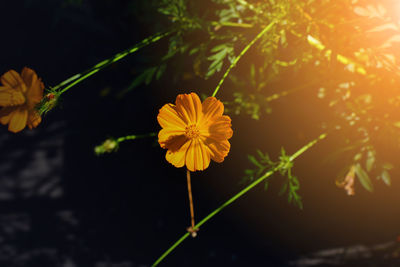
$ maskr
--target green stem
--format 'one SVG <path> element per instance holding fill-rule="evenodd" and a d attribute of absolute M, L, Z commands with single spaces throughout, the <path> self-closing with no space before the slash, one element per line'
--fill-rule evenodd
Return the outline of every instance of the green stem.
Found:
<path fill-rule="evenodd" d="M 156 136 L 158 134 L 156 133 L 148 133 L 150 134 L 136 135 L 130 135 L 122 137 L 117 138 L 116 141 L 117 143 L 118 141 L 118 144 L 124 141 L 128 140 L 132 140 L 144 138 Z"/>
<path fill-rule="evenodd" d="M 230 72 L 236 65 L 237 63 L 241 58 L 252 46 L 255 42 L 259 39 L 267 32 L 273 27 L 276 22 L 274 21 L 273 21 L 265 27 L 250 43 L 246 46 L 234 60 L 224 74 L 222 78 L 219 82 L 212 95 L 214 97 L 215 97 L 224 81 Z"/>
<path fill-rule="evenodd" d="M 248 28 L 252 28 L 253 26 L 252 24 L 244 23 L 227 22 L 220 22 L 214 21 L 210 23 L 212 24 L 210 25 L 215 26 L 219 26 L 223 27 L 223 26 L 227 27 L 231 27 Z"/>
<path fill-rule="evenodd" d="M 171 34 L 174 31 L 170 31 L 165 33 L 159 33 L 149 37 L 136 44 L 132 47 L 124 51 L 119 53 L 108 59 L 102 61 L 97 64 L 90 69 L 84 72 L 75 75 L 69 78 L 52 88 L 55 91 L 65 86 L 60 92 L 61 95 L 63 93 L 80 82 L 86 79 L 111 64 L 116 62 L 133 53 L 146 46 L 156 42 L 161 39 Z"/>
<path fill-rule="evenodd" d="M 265 173 L 264 175 L 260 177 L 242 190 L 220 206 L 208 215 L 197 224 L 196 224 L 194 228 L 199 228 L 223 209 L 232 203 L 240 197 L 269 177 L 281 168 L 282 168 L 284 163 L 280 163 L 279 165 Z M 328 134 L 324 133 L 319 136 L 319 137 L 312 141 L 307 144 L 294 153 L 288 160 L 292 161 L 309 149 L 313 146 L 319 141 L 325 138 Z M 152 267 L 156 266 L 169 254 L 190 235 L 186 233 L 177 241 L 157 259 L 152 265 Z"/>
<path fill-rule="evenodd" d="M 286 96 L 290 94 L 298 91 L 309 87 L 315 83 L 315 81 L 309 81 L 311 82 L 301 84 L 300 86 L 278 93 L 273 94 L 265 98 L 266 103 L 267 102 L 271 102 L 271 101 L 279 99 L 281 97 L 282 97 Z"/>
<path fill-rule="evenodd" d="M 325 139 L 327 135 L 327 133 L 323 133 L 316 139 L 310 142 L 297 151 L 291 156 L 290 155 L 289 161 L 293 162 L 296 158 L 302 154 L 307 150 L 313 146 L 319 141 Z"/>
<path fill-rule="evenodd" d="M 71 83 L 60 91 L 60 94 L 64 93 L 66 91 L 80 82 L 84 80 L 97 72 L 101 70 L 102 69 L 93 69 L 93 70 L 86 74 L 82 76 L 79 75 L 78 77 L 80 77 L 80 78 Z"/>

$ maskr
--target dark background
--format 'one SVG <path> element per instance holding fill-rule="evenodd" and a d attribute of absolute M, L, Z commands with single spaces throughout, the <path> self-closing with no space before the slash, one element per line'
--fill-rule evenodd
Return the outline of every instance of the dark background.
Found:
<path fill-rule="evenodd" d="M 165 153 L 152 138 L 122 143 L 119 152 L 98 157 L 93 152 L 94 147 L 110 136 L 115 137 L 159 131 L 156 115 L 163 104 L 174 101 L 177 94 L 190 92 L 207 93 L 216 85 L 219 76 L 207 81 L 196 78 L 176 82 L 172 79 L 177 62 L 172 61 L 162 79 L 147 86 L 140 86 L 121 98 L 117 97 L 144 68 L 157 62 L 157 58 L 165 53 L 168 44 L 166 40 L 150 46 L 102 71 L 64 94 L 58 107 L 48 113 L 36 130 L 10 134 L 5 126 L 0 128 L 0 266 L 72 267 L 77 266 L 115 267 L 148 266 L 184 233 L 190 222 L 185 173 L 166 162 Z M 330 250 L 335 261 L 347 266 L 398 266 L 393 256 L 397 248 L 396 237 L 399 231 L 398 184 L 395 169 L 392 175 L 394 184 L 388 188 L 380 182 L 375 183 L 375 191 L 372 195 L 356 185 L 356 196 L 349 197 L 334 185 L 337 172 L 346 162 L 326 162 L 323 157 L 335 147 L 335 137 L 325 140 L 296 161 L 295 173 L 299 177 L 304 204 L 303 211 L 287 203 L 286 198 L 277 196 L 283 178 L 275 177 L 268 192 L 261 184 L 204 225 L 195 239 L 189 238 L 165 259 L 161 266 L 287 266 L 291 261 L 294 266 L 328 266 L 328 263 L 301 265 L 299 259 L 324 257 L 313 252 L 335 248 L 341 251 Z M 13 69 L 19 71 L 25 66 L 32 67 L 47 86 L 53 86 L 65 79 L 123 50 L 168 25 L 164 18 L 147 9 L 146 1 L 110 1 L 21 0 L 1 2 L 1 36 L 0 73 Z M 321 133 L 315 114 L 319 106 L 299 109 L 298 100 L 303 96 L 297 94 L 295 100 L 288 97 L 273 104 L 273 114 L 256 121 L 246 116 L 232 116 L 234 133 L 231 151 L 223 164 L 212 163 L 207 171 L 192 174 L 196 218 L 200 220 L 243 187 L 240 183 L 244 169 L 250 167 L 246 157 L 259 148 L 276 159 L 282 145 L 290 154 Z M 351 263 L 344 256 L 349 251 L 343 248 L 357 248 Z M 370 248 L 377 244 L 387 244 L 386 249 L 376 253 Z M 230 96 L 229 87 L 224 87 L 219 97 Z M 192 61 L 180 63 L 190 70 Z"/>

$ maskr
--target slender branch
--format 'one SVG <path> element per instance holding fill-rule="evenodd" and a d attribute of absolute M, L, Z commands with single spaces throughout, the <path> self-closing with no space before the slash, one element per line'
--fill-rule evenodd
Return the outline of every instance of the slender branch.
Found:
<path fill-rule="evenodd" d="M 271 102 L 280 98 L 286 96 L 290 94 L 301 90 L 309 87 L 315 83 L 317 83 L 314 81 L 309 81 L 311 82 L 301 84 L 297 87 L 284 91 L 267 96 L 264 100 L 267 102 Z"/>
<path fill-rule="evenodd" d="M 227 22 L 220 22 L 214 21 L 210 23 L 212 24 L 210 25 L 214 26 L 218 26 L 223 27 L 223 26 L 227 27 L 231 27 L 248 28 L 252 28 L 253 26 L 252 24 L 244 23 L 239 23 L 231 22 L 225 21 Z"/>
<path fill-rule="evenodd" d="M 215 96 L 218 92 L 224 81 L 230 72 L 236 65 L 237 63 L 246 52 L 253 46 L 255 42 L 259 39 L 274 26 L 276 22 L 274 21 L 273 21 L 265 27 L 250 43 L 246 46 L 234 60 L 224 74 L 222 78 L 219 82 L 212 95 L 213 96 Z"/>
<path fill-rule="evenodd" d="M 208 215 L 197 224 L 196 223 L 195 228 L 198 228 L 204 224 L 218 213 L 223 209 L 228 206 L 243 195 L 269 177 L 281 168 L 287 163 L 281 162 L 280 164 L 267 172 L 249 185 L 228 200 Z M 291 161 L 295 160 L 299 156 L 305 152 L 317 143 L 317 142 L 326 138 L 327 134 L 323 132 L 319 137 L 312 141 L 307 144 L 294 153 L 289 159 Z M 189 236 L 189 233 L 186 233 L 177 241 L 156 260 L 152 265 L 152 267 L 156 266 L 176 248 L 180 244 Z"/>
<path fill-rule="evenodd" d="M 82 76 L 77 76 L 81 78 L 77 79 L 64 88 L 60 91 L 60 94 L 64 93 L 66 91 L 77 84 L 91 76 L 102 69 L 99 68 L 95 68 L 97 69 L 94 69 L 88 73 Z"/>
<path fill-rule="evenodd" d="M 110 58 L 102 61 L 97 64 L 90 69 L 79 74 L 77 74 L 69 78 L 52 88 L 55 91 L 63 87 L 65 87 L 59 92 L 62 93 L 66 91 L 80 82 L 84 80 L 113 63 L 114 63 L 133 53 L 146 46 L 156 42 L 174 32 L 169 30 L 169 32 L 161 33 L 156 34 L 145 39 L 126 50 L 117 54 Z"/>
<path fill-rule="evenodd" d="M 290 156 L 289 160 L 292 162 L 299 156 L 302 154 L 317 143 L 317 142 L 326 138 L 327 134 L 328 133 L 323 133 L 316 139 L 310 142 L 297 151 L 291 156 Z"/>
<path fill-rule="evenodd" d="M 155 132 L 146 134 L 138 135 L 130 135 L 122 137 L 117 138 L 116 140 L 119 144 L 120 143 L 127 140 L 132 140 L 144 138 L 151 137 L 153 137 L 157 135 L 157 133 L 153 133 Z"/>

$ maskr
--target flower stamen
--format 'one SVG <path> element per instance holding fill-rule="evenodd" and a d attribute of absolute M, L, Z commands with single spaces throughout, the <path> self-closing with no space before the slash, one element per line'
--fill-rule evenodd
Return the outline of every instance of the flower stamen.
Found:
<path fill-rule="evenodd" d="M 193 125 L 186 126 L 185 129 L 185 134 L 187 138 L 192 139 L 199 137 L 200 132 L 199 131 L 199 130 L 195 124 L 191 124 Z"/>

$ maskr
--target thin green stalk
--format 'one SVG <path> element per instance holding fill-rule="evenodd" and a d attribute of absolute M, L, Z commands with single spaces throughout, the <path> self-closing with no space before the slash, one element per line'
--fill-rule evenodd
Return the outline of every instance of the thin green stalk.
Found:
<path fill-rule="evenodd" d="M 253 26 L 252 24 L 244 23 L 239 23 L 231 22 L 225 21 L 227 22 L 220 22 L 214 21 L 210 23 L 212 26 L 231 27 L 248 28 L 252 28 Z"/>
<path fill-rule="evenodd" d="M 301 90 L 309 87 L 315 83 L 315 81 L 309 81 L 311 82 L 301 84 L 300 86 L 284 91 L 280 92 L 281 93 L 276 93 L 266 97 L 264 100 L 267 102 L 272 102 L 270 101 L 276 100 L 282 97 L 286 96 L 290 94 Z"/>
<path fill-rule="evenodd" d="M 237 63 L 241 58 L 252 46 L 255 42 L 259 39 L 274 26 L 276 22 L 274 21 L 273 21 L 265 27 L 250 43 L 246 46 L 234 60 L 231 64 L 227 70 L 224 74 L 222 78 L 219 82 L 212 95 L 214 97 L 215 97 L 224 81 L 230 72 L 236 65 Z"/>
<path fill-rule="evenodd" d="M 281 168 L 287 163 L 282 162 L 277 166 L 270 170 L 246 187 L 223 204 L 208 215 L 197 224 L 196 223 L 195 228 L 199 228 L 223 209 L 228 206 L 240 197 L 269 177 Z M 291 161 L 295 160 L 299 156 L 316 144 L 319 141 L 325 138 L 328 134 L 324 133 L 319 136 L 319 137 L 312 141 L 307 144 L 294 153 L 289 159 Z M 186 233 L 177 241 L 158 258 L 152 265 L 152 267 L 156 266 L 167 256 L 180 244 L 189 236 L 189 233 Z"/>
<path fill-rule="evenodd" d="M 98 69 L 94 69 L 88 73 L 82 76 L 78 76 L 81 78 L 75 80 L 75 81 L 71 83 L 60 91 L 60 94 L 64 93 L 66 91 L 80 82 L 84 80 L 102 69 L 99 68 Z"/>
<path fill-rule="evenodd" d="M 137 135 L 130 135 L 122 137 L 117 138 L 116 140 L 119 144 L 120 143 L 127 140 L 132 140 L 144 138 L 156 136 L 158 134 L 156 133 L 147 133 L 149 134 Z"/>
<path fill-rule="evenodd" d="M 149 37 L 136 44 L 132 47 L 124 51 L 119 53 L 108 59 L 102 61 L 97 64 L 90 69 L 84 72 L 75 75 L 69 78 L 52 88 L 55 91 L 63 87 L 64 87 L 60 92 L 60 94 L 66 91 L 80 82 L 86 79 L 111 64 L 116 62 L 133 53 L 146 46 L 156 42 L 165 37 L 171 34 L 174 31 L 170 31 L 165 33 L 159 33 Z"/>
<path fill-rule="evenodd" d="M 302 154 L 307 150 L 317 143 L 317 142 L 326 138 L 327 134 L 328 133 L 323 133 L 316 139 L 310 142 L 297 151 L 291 156 L 290 155 L 289 161 L 293 162 L 296 158 Z"/>

